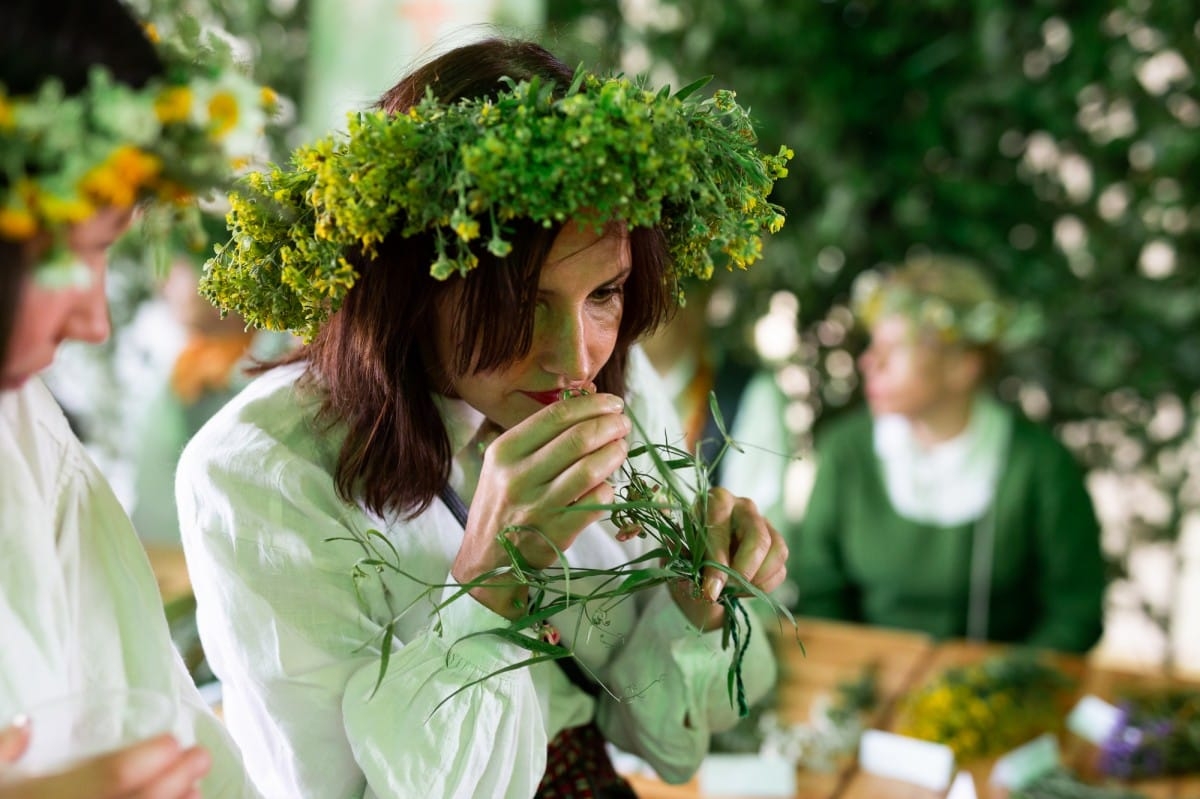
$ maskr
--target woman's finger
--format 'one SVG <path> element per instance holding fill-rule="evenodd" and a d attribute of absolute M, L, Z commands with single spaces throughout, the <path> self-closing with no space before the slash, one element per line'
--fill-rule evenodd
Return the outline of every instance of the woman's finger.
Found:
<path fill-rule="evenodd" d="M 707 501 L 708 537 L 706 559 L 725 566 L 729 566 L 733 532 L 732 527 L 732 515 L 734 503 L 734 496 L 722 487 L 710 490 Z M 703 571 L 703 596 L 712 603 L 718 600 L 727 580 L 726 572 L 709 565 Z"/>
<path fill-rule="evenodd" d="M 564 431 L 584 421 L 600 416 L 624 414 L 624 401 L 621 397 L 610 394 L 589 394 L 560 400 L 534 413 L 510 429 L 504 436 L 511 444 L 511 456 L 518 460 L 530 456 L 555 439 Z"/>
<path fill-rule="evenodd" d="M 28 716 L 22 714 L 12 719 L 7 727 L 0 731 L 0 772 L 4 765 L 13 763 L 21 757 L 28 747 L 30 732 L 30 721 Z"/>
<path fill-rule="evenodd" d="M 143 787 L 130 795 L 129 799 L 187 799 L 196 794 L 196 784 L 210 770 L 211 758 L 205 749 L 193 747 L 184 752 L 164 770 L 155 776 Z"/>
<path fill-rule="evenodd" d="M 761 516 L 753 502 L 740 497 L 735 504 L 731 518 L 733 550 L 730 567 L 749 582 L 754 581 L 778 536 L 767 520 Z"/>

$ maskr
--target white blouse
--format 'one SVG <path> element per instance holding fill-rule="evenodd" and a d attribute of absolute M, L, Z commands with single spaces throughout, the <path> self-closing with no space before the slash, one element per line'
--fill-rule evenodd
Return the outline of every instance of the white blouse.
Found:
<path fill-rule="evenodd" d="M 707 751 L 710 733 L 737 722 L 725 684 L 731 653 L 722 649 L 720 632 L 700 633 L 691 626 L 661 586 L 625 603 L 553 620 L 582 663 L 613 693 L 595 700 L 572 685 L 552 662 L 496 673 L 529 657 L 528 651 L 481 632 L 508 622 L 466 595 L 435 612 L 436 604 L 457 589 L 448 573 L 462 541 L 463 529 L 440 500 L 414 519 L 379 518 L 337 496 L 333 477 L 338 437 L 320 435 L 312 426 L 313 399 L 295 390 L 302 365 L 275 369 L 257 380 L 211 420 L 189 444 L 179 465 L 177 488 L 184 544 L 199 605 L 198 621 L 205 650 L 224 687 L 226 720 L 260 789 L 269 797 L 531 797 L 544 771 L 547 742 L 562 729 L 596 718 L 608 741 L 647 760 L 669 781 L 686 781 Z M 460 401 L 439 401 L 454 453 L 450 483 L 469 505 L 479 469 L 482 416 Z M 643 353 L 634 349 L 627 406 L 655 441 L 679 429 L 667 397 Z M 571 567 L 614 567 L 645 551 L 650 541 L 618 542 L 606 521 L 585 529 L 566 554 Z M 350 573 L 363 551 L 353 542 L 330 540 L 373 529 L 387 536 L 408 572 L 428 584 L 449 586 L 439 591 L 390 572 L 355 583 Z M 774 681 L 775 665 L 764 635 L 754 635 L 743 668 L 750 701 L 760 698 Z M 386 676 L 375 692 L 383 626 L 398 615 Z"/>
<path fill-rule="evenodd" d="M 948 527 L 961 525 L 979 519 L 991 504 L 1007 455 L 1013 421 L 1012 412 L 991 396 L 981 393 L 975 397 L 967 427 L 952 439 L 927 448 L 915 439 L 910 422 L 900 415 L 881 415 L 873 421 L 874 450 L 879 460 L 888 497 L 897 513 L 911 520 Z"/>
<path fill-rule="evenodd" d="M 258 796 L 244 774 L 236 749 L 218 721 L 203 702 L 170 638 L 160 597 L 147 557 L 121 505 L 70 429 L 51 393 L 36 378 L 20 390 L 0 392 L 0 726 L 41 704 L 72 694 L 110 695 L 134 687 L 158 690 L 176 698 L 175 733 L 184 742 L 200 742 L 212 753 L 213 766 L 202 784 L 203 796 L 221 799 Z M 37 716 L 33 713 L 32 741 L 38 741 Z"/>

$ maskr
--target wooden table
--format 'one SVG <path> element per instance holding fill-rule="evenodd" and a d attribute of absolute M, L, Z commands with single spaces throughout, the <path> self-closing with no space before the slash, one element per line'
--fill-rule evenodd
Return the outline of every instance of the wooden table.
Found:
<path fill-rule="evenodd" d="M 828 695 L 841 683 L 856 678 L 868 665 L 877 664 L 880 702 L 868 721 L 869 726 L 879 726 L 885 723 L 897 698 L 905 691 L 934 651 L 933 641 L 923 634 L 877 629 L 812 619 L 797 619 L 799 642 L 789 633 L 777 637 L 774 642 L 779 669 L 778 712 L 784 721 L 793 723 L 807 720 L 814 702 L 823 695 Z M 824 799 L 837 796 L 856 766 L 852 759 L 830 774 L 801 770 L 797 774 L 797 797 L 804 799 Z M 682 786 L 671 786 L 650 778 L 630 777 L 634 789 L 642 799 L 690 799 L 701 796 L 696 779 Z"/>
<path fill-rule="evenodd" d="M 807 655 L 789 637 L 774 642 L 781 669 L 777 708 L 784 721 L 797 722 L 807 719 L 814 700 L 857 674 L 870 663 L 878 663 L 880 703 L 867 721 L 869 727 L 892 731 L 896 722 L 896 704 L 902 695 L 931 681 L 948 668 L 973 664 L 1007 651 L 1002 645 L 955 641 L 935 643 L 923 635 L 826 621 L 799 619 L 799 635 Z M 943 793 L 861 772 L 852 761 L 825 775 L 800 769 L 797 773 L 797 799 L 944 799 Z M 1069 704 L 1089 693 L 1113 701 L 1123 690 L 1160 688 L 1170 686 L 1200 688 L 1200 683 L 1151 674 L 1107 668 L 1080 657 L 1052 655 L 1053 664 L 1076 682 Z M 1200 775 L 1183 778 L 1140 781 L 1128 786 L 1152 799 L 1200 799 Z M 696 781 L 672 787 L 651 778 L 635 777 L 630 781 L 642 799 L 697 799 L 702 796 Z M 1086 777 L 1095 777 L 1095 747 L 1067 732 L 1060 739 L 1065 763 Z M 987 782 L 994 760 L 970 765 L 980 799 L 1005 799 L 1007 793 Z"/>

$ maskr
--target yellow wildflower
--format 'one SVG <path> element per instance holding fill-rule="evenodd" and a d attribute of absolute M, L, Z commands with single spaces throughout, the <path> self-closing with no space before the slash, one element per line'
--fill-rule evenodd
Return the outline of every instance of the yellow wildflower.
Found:
<path fill-rule="evenodd" d="M 166 89 L 154 100 L 154 110 L 159 121 L 164 124 L 178 123 L 186 121 L 189 117 L 193 100 L 193 93 L 189 87 L 178 86 Z"/>
<path fill-rule="evenodd" d="M 462 241 L 469 241 L 478 237 L 480 232 L 480 226 L 478 221 L 472 218 L 462 218 L 454 226 L 454 230 Z"/>
<path fill-rule="evenodd" d="M 0 237 L 12 241 L 18 241 L 30 238 L 37 232 L 37 223 L 35 218 L 28 208 L 21 206 L 0 208 Z"/>
<path fill-rule="evenodd" d="M 105 162 L 88 171 L 81 180 L 79 188 L 84 195 L 100 205 L 109 205 L 121 208 L 129 207 L 137 200 L 140 190 L 157 176 L 162 167 L 161 160 L 128 144 L 115 149 Z"/>
<path fill-rule="evenodd" d="M 237 124 L 239 112 L 237 101 L 233 94 L 227 91 L 223 91 L 213 94 L 208 103 L 209 128 L 218 139 L 228 134 Z"/>
<path fill-rule="evenodd" d="M 60 197 L 43 193 L 38 196 L 37 204 L 44 219 L 52 225 L 64 223 L 69 224 L 81 222 L 87 219 L 95 213 L 95 207 L 81 196 L 67 197 Z"/>
<path fill-rule="evenodd" d="M 279 97 L 276 91 L 269 87 L 263 86 L 260 90 L 260 100 L 264 108 L 271 109 L 278 105 Z"/>
<path fill-rule="evenodd" d="M 143 24 L 143 29 L 147 39 L 156 44 L 160 42 L 161 37 L 155 24 L 148 22 Z"/>

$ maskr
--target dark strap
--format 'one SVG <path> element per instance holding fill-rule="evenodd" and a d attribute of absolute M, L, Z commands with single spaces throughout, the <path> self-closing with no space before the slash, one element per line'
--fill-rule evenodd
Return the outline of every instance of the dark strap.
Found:
<path fill-rule="evenodd" d="M 586 676 L 576 661 L 573 657 L 562 657 L 554 660 L 571 682 L 578 688 L 594 698 L 600 694 L 600 687 Z M 468 509 L 462 499 L 452 487 L 447 482 L 440 491 L 438 495 L 465 531 L 468 515 Z"/>

